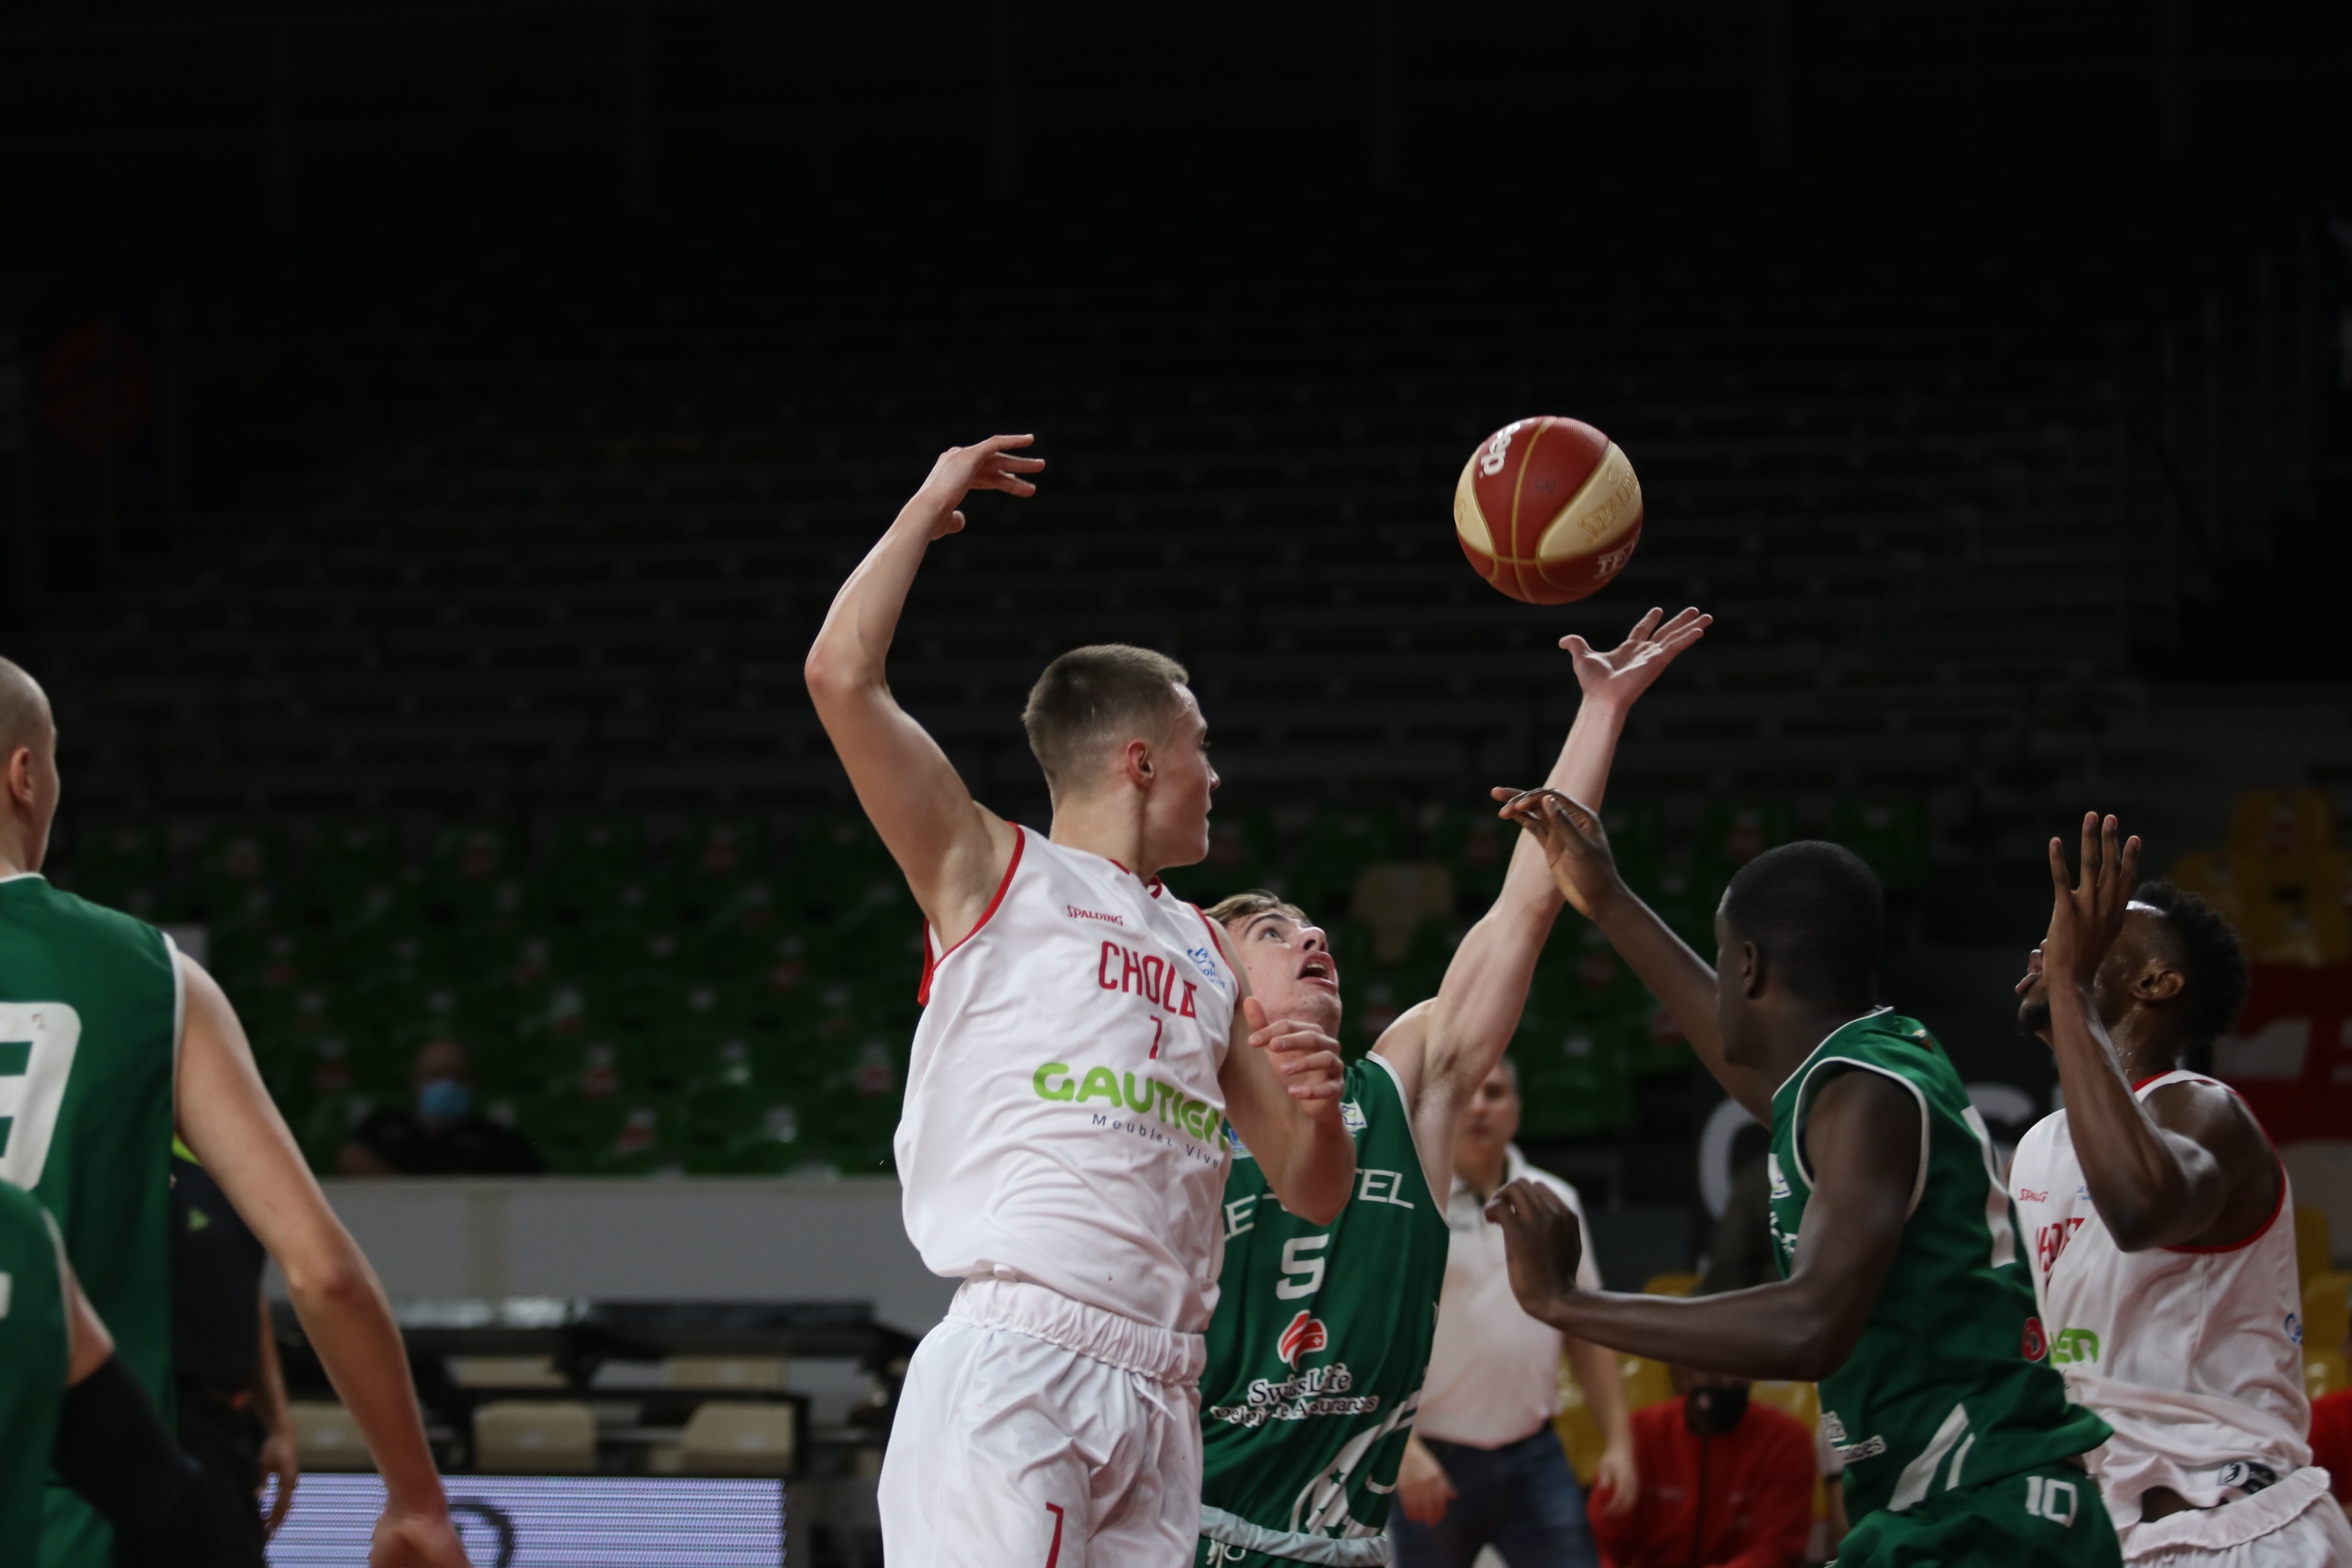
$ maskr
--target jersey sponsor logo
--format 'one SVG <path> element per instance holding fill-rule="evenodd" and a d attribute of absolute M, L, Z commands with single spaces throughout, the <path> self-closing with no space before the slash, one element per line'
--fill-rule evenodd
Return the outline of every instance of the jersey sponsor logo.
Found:
<path fill-rule="evenodd" d="M 2036 1231 L 2036 1254 L 2042 1274 L 2048 1275 L 2075 1233 L 2084 1223 L 2083 1216 L 2071 1218 L 2038 1227 Z"/>
<path fill-rule="evenodd" d="M 1066 905 L 1066 917 L 1076 920 L 1093 921 L 1124 928 L 1125 921 L 1121 915 L 1087 910 L 1076 905 Z"/>
<path fill-rule="evenodd" d="M 1234 1158 L 1237 1160 L 1255 1158 L 1240 1135 L 1228 1121 L 1224 1127 L 1224 1132 Z"/>
<path fill-rule="evenodd" d="M 1205 947 L 1187 947 L 1184 952 L 1207 980 L 1221 991 L 1229 989 L 1227 979 L 1211 950 Z"/>
<path fill-rule="evenodd" d="M 2035 1191 L 2028 1188 L 2021 1187 L 2016 1194 L 2019 1202 L 2042 1203 L 2048 1202 L 2048 1191 Z"/>
<path fill-rule="evenodd" d="M 1247 1388 L 1242 1405 L 1210 1406 L 1205 1413 L 1209 1418 L 1255 1429 L 1271 1421 L 1298 1421 L 1317 1416 L 1366 1415 L 1378 1411 L 1381 1403 L 1380 1394 L 1351 1394 L 1352 1373 L 1343 1362 L 1308 1369 L 1281 1380 L 1255 1379 Z"/>
<path fill-rule="evenodd" d="M 1156 954 L 1140 953 L 1108 938 L 1102 943 L 1098 956 L 1097 979 L 1099 989 L 1138 995 L 1182 1017 L 1196 1017 L 1197 985 L 1180 977 L 1172 963 Z"/>
<path fill-rule="evenodd" d="M 2046 1331 L 2038 1316 L 2029 1316 L 2022 1326 L 2021 1339 L 2021 1354 L 2030 1362 L 2037 1362 L 2043 1359 L 2049 1348 Z"/>
<path fill-rule="evenodd" d="M 1255 1229 L 1255 1209 L 1258 1201 L 1258 1194 L 1252 1194 L 1225 1203 L 1223 1206 L 1225 1239 L 1229 1241 Z"/>
<path fill-rule="evenodd" d="M 1277 1358 L 1286 1365 L 1296 1369 L 1301 1357 L 1328 1347 L 1328 1334 L 1325 1323 L 1307 1310 L 1300 1310 L 1277 1337 Z"/>
<path fill-rule="evenodd" d="M 1402 1195 L 1405 1179 L 1403 1172 L 1359 1167 L 1358 1201 L 1391 1205 L 1411 1210 L 1415 1205 Z"/>
<path fill-rule="evenodd" d="M 1360 1103 L 1353 1101 L 1343 1101 L 1340 1107 L 1343 1125 L 1351 1134 L 1364 1131 L 1368 1125 L 1368 1120 Z"/>
<path fill-rule="evenodd" d="M 2304 1330 L 2302 1321 L 2297 1313 L 2291 1311 L 2285 1315 L 2284 1321 L 2284 1331 L 2291 1342 L 2299 1347 L 2304 1342 Z"/>
<path fill-rule="evenodd" d="M 1791 1188 L 1780 1165 L 1776 1154 L 1768 1152 L 1768 1174 L 1769 1182 L 1769 1197 L 1773 1199 L 1787 1199 L 1792 1195 Z"/>
<path fill-rule="evenodd" d="M 2059 1331 L 2050 1343 L 2050 1360 L 2053 1365 L 2063 1365 L 2095 1363 L 2100 1357 L 2100 1339 L 2093 1330 L 2078 1327 L 2068 1327 Z"/>
<path fill-rule="evenodd" d="M 1886 1452 L 1886 1445 L 1882 1436 L 1874 1436 L 1858 1442 L 1852 1441 L 1841 1418 L 1835 1411 L 1823 1411 L 1820 1419 L 1823 1433 L 1843 1463 L 1878 1457 Z"/>
<path fill-rule="evenodd" d="M 1214 1145 L 1223 1126 L 1221 1110 L 1206 1101 L 1192 1099 L 1171 1083 L 1131 1073 L 1115 1074 L 1107 1066 L 1087 1068 L 1082 1079 L 1071 1065 L 1050 1061 L 1034 1069 L 1032 1085 L 1040 1100 L 1085 1105 L 1097 1100 L 1108 1101 L 1111 1109 L 1152 1115 L 1160 1126 L 1175 1126 L 1197 1141 Z"/>

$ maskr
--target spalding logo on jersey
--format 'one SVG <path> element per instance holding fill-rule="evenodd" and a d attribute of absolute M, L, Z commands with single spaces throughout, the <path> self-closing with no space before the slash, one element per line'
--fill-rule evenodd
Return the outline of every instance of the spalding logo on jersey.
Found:
<path fill-rule="evenodd" d="M 1327 1348 L 1329 1340 L 1326 1325 L 1306 1310 L 1299 1310 L 1277 1339 L 1277 1354 L 1282 1363 L 1296 1369 L 1300 1356 Z"/>

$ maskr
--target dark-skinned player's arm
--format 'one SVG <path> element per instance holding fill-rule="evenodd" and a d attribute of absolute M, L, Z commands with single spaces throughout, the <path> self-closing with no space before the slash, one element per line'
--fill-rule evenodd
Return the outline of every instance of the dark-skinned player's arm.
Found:
<path fill-rule="evenodd" d="M 1488 1205 L 1487 1215 L 1504 1227 L 1511 1284 L 1524 1310 L 1562 1331 L 1631 1353 L 1710 1372 L 1752 1379 L 1816 1381 L 1841 1367 L 1857 1342 L 1901 1241 L 1922 1153 L 1921 1110 L 1908 1089 L 1875 1072 L 1856 1068 L 1833 1076 L 1812 1096 L 1802 1143 L 1814 1178 L 1790 1279 L 1777 1283 L 1695 1300 L 1579 1290 L 1575 1284 L 1581 1243 L 1574 1215 L 1548 1188 L 1524 1179 L 1506 1184 Z"/>
<path fill-rule="evenodd" d="M 804 676 L 817 715 L 833 742 L 864 810 L 903 872 L 917 901 L 943 945 L 953 946 L 974 929 L 1003 880 L 1019 830 L 977 803 L 940 747 L 897 702 L 887 682 L 886 659 L 908 592 L 930 543 L 965 527 L 961 503 L 971 491 L 986 489 L 1028 497 L 1036 488 L 1024 476 L 1043 470 L 1043 460 L 1010 455 L 1034 439 L 1028 436 L 1001 436 L 940 454 L 928 478 L 837 594 L 804 662 Z"/>
<path fill-rule="evenodd" d="M 1551 873 L 1567 900 L 1595 923 L 1672 1016 L 1710 1073 L 1759 1122 L 1769 1125 L 1773 1084 L 1764 1074 L 1730 1064 L 1726 1059 L 1716 1012 L 1716 973 L 1622 882 L 1598 814 L 1556 790 L 1527 791 L 1506 805 L 1503 816 L 1522 825 L 1542 845 Z"/>
<path fill-rule="evenodd" d="M 467 1563 L 422 1426 L 404 1346 L 381 1285 L 361 1250 L 332 1211 L 257 1073 L 247 1037 L 226 996 L 200 965 L 180 954 L 184 1011 L 177 1096 L 178 1131 L 281 1269 L 296 1312 L 339 1397 L 360 1428 L 386 1487 L 386 1501 L 370 1549 L 371 1568 L 457 1568 Z"/>
<path fill-rule="evenodd" d="M 1228 973 L 1234 977 L 1237 992 L 1231 1035 L 1219 1077 L 1228 1118 L 1285 1209 L 1318 1226 L 1330 1224 L 1340 1214 L 1355 1186 L 1355 1148 L 1339 1110 L 1345 1070 L 1338 1042 L 1311 1025 L 1293 1022 L 1269 1024 L 1262 1004 L 1250 994 L 1246 972 L 1232 952 L 1225 933 L 1207 921 Z"/>
<path fill-rule="evenodd" d="M 2047 846 L 2054 895 L 2052 921 L 2039 955 L 2041 975 L 2047 980 L 2051 1034 L 2073 1142 L 2092 1201 L 2121 1249 L 2129 1252 L 2184 1244 L 2227 1245 L 2242 1239 L 2266 1220 L 2277 1203 L 2278 1163 L 2263 1133 L 2234 1096 L 2219 1089 L 2183 1084 L 2158 1090 L 2144 1103 L 2134 1091 L 2097 1011 L 2092 990 L 2102 962 L 2121 932 L 2137 871 L 2141 841 L 2134 836 L 2118 847 L 2118 820 L 2090 814 L 2083 819 L 2079 884 L 2069 879 L 2063 843 L 2054 837 Z M 2168 994 L 2179 990 L 2180 975 L 2169 969 L 2145 978 Z M 2235 1208 L 2239 1235 L 2214 1237 L 2211 1232 Z"/>
<path fill-rule="evenodd" d="M 109 1331 L 79 1286 L 59 1244 L 58 1263 L 68 1331 L 67 1388 L 59 1407 L 50 1459 L 52 1470 L 114 1529 L 114 1568 L 215 1568 L 227 1558 L 199 1468 L 180 1448 L 140 1382 L 118 1358 Z"/>
<path fill-rule="evenodd" d="M 1518 1026 L 1537 963 L 1563 903 L 1539 844 L 1523 832 L 1513 850 L 1503 886 L 1490 910 L 1467 931 L 1450 961 L 1435 997 L 1409 1010 L 1384 1032 L 1373 1049 L 1396 1068 L 1413 1116 L 1415 1139 L 1432 1192 L 1445 1194 L 1452 1180 L 1453 1145 L 1463 1109 L 1503 1055 Z M 1546 784 L 1598 805 L 1607 782 L 1618 740 L 1633 704 L 1681 652 L 1703 636 L 1712 618 L 1691 607 L 1666 621 L 1662 609 L 1652 608 L 1616 648 L 1599 652 L 1576 635 L 1561 638 L 1581 692 L 1580 706 Z M 1494 798 L 1508 803 L 1517 792 L 1497 787 Z"/>

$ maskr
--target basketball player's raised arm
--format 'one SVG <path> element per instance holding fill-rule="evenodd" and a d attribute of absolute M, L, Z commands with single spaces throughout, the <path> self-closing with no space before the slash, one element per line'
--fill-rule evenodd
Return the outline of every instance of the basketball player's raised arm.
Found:
<path fill-rule="evenodd" d="M 1488 1205 L 1487 1215 L 1504 1227 L 1511 1284 L 1524 1310 L 1566 1333 L 1631 1353 L 1706 1371 L 1753 1379 L 1817 1381 L 1842 1366 L 1858 1341 L 1901 1242 L 1922 1145 L 1919 1107 L 1909 1091 L 1876 1073 L 1855 1070 L 1832 1078 L 1811 1100 L 1803 1142 L 1814 1181 L 1789 1279 L 1770 1285 L 1695 1299 L 1583 1291 L 1575 1283 L 1582 1241 L 1574 1215 L 1548 1188 L 1524 1179 L 1506 1184 Z"/>
<path fill-rule="evenodd" d="M 1502 1056 L 1519 1024 L 1536 963 L 1563 903 L 1539 844 L 1524 833 L 1513 851 L 1502 889 L 1488 911 L 1466 933 L 1449 963 L 1435 999 L 1397 1021 L 1373 1048 L 1397 1068 L 1414 1112 L 1414 1130 L 1433 1191 L 1444 1192 L 1451 1178 L 1453 1137 L 1463 1106 Z M 1702 637 L 1712 618 L 1688 607 L 1670 620 L 1653 607 L 1616 648 L 1601 653 L 1575 636 L 1562 638 L 1583 699 L 1546 784 L 1598 805 L 1607 783 L 1617 742 L 1633 705 L 1683 650 Z M 1517 799 L 1517 792 L 1497 788 L 1498 801 Z"/>
<path fill-rule="evenodd" d="M 1318 1226 L 1331 1224 L 1342 1211 L 1355 1186 L 1355 1147 L 1339 1110 L 1345 1070 L 1336 1042 L 1312 1025 L 1296 1022 L 1270 1023 L 1263 1005 L 1249 992 L 1247 974 L 1221 930 L 1211 931 L 1239 991 L 1229 1043 L 1218 1078 L 1232 1127 L 1253 1154 L 1283 1208 Z"/>
<path fill-rule="evenodd" d="M 457 1568 L 467 1561 L 448 1518 L 446 1496 L 424 1435 L 404 1346 L 381 1285 L 362 1252 L 330 1206 L 257 1073 L 245 1032 L 225 994 L 205 970 L 184 954 L 177 956 L 186 1001 L 177 1095 L 179 1132 L 279 1267 L 303 1328 L 341 1401 L 357 1423 L 386 1486 L 386 1504 L 370 1552 L 373 1568 Z"/>
<path fill-rule="evenodd" d="M 1526 792 L 1506 805 L 1504 816 L 1520 823 L 1541 845 L 1552 875 L 1565 899 L 1597 925 L 1672 1016 L 1713 1077 L 1759 1122 L 1769 1126 L 1773 1084 L 1761 1073 L 1727 1063 L 1716 1013 L 1716 973 L 1622 880 L 1598 814 L 1556 789 Z"/>
<path fill-rule="evenodd" d="M 2121 932 L 2137 871 L 2140 842 L 2135 836 L 2119 847 L 2117 818 L 2087 814 L 2082 826 L 2079 886 L 2068 875 L 2063 844 L 2054 837 L 2047 847 L 2055 895 L 2052 922 L 2036 959 L 2048 984 L 2051 1039 L 2060 1075 L 2069 1131 L 2094 1205 L 2119 1247 L 2127 1253 L 2168 1246 L 2233 1243 L 2244 1237 L 2210 1237 L 2239 1187 L 2261 1184 L 2239 1207 L 2251 1223 L 2232 1227 L 2249 1234 L 2276 1207 L 2277 1165 L 2263 1135 L 2232 1094 L 2188 1083 L 2158 1089 L 2144 1102 L 2134 1090 L 2094 1002 L 2093 985 L 2103 961 Z M 2178 988 L 2177 973 L 2149 977 Z"/>
<path fill-rule="evenodd" d="M 943 944 L 951 947 L 976 926 L 1011 859 L 1018 831 L 976 802 L 938 743 L 898 704 L 887 682 L 886 661 L 905 602 L 929 544 L 965 527 L 961 503 L 972 489 L 993 489 L 1022 497 L 1035 493 L 1026 476 L 1043 469 L 1043 460 L 1011 454 L 1034 438 L 1028 436 L 997 436 L 971 447 L 949 448 L 882 537 L 839 590 L 805 660 L 804 675 L 817 715 L 835 746 L 863 808 L 901 868 L 919 906 Z"/>

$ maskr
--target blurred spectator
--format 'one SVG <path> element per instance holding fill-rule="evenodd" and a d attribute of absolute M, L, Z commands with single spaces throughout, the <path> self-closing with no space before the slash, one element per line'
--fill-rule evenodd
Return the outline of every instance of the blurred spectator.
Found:
<path fill-rule="evenodd" d="M 1507 1058 L 1482 1082 L 1464 1117 L 1456 1145 L 1455 1177 L 1446 1214 L 1452 1237 L 1433 1352 L 1413 1431 L 1400 1468 L 1394 1535 L 1398 1568 L 1469 1568 L 1490 1544 L 1515 1568 L 1588 1568 L 1596 1563 L 1580 1488 L 1554 1427 L 1562 1352 L 1569 1356 L 1607 1444 L 1597 1483 L 1629 1498 L 1636 1489 L 1633 1443 L 1614 1352 L 1565 1336 L 1523 1311 L 1509 1286 L 1502 1232 L 1483 1215 L 1486 1201 L 1506 1181 L 1528 1176 L 1555 1190 L 1583 1222 L 1580 1201 L 1567 1182 L 1530 1167 L 1513 1143 L 1521 1110 L 1515 1069 Z M 1587 1229 L 1579 1281 L 1597 1290 L 1601 1282 Z"/>
<path fill-rule="evenodd" d="M 1726 1205 L 1714 1226 L 1701 1293 L 1711 1294 L 1777 1282 L 1781 1277 L 1773 1257 L 1769 1232 L 1768 1154 L 1761 1150 L 1734 1171 Z"/>
<path fill-rule="evenodd" d="M 1612 1493 L 1605 1479 L 1595 1484 L 1591 1520 L 1593 1532 L 1612 1568 L 1796 1568 L 1806 1561 L 1811 1531 L 1815 1470 L 1814 1436 L 1790 1415 L 1749 1400 L 1750 1384 L 1744 1380 L 1675 1368 L 1678 1398 L 1635 1412 L 1632 1420 L 1641 1486 L 1632 1507 L 1612 1512 Z"/>
<path fill-rule="evenodd" d="M 212 1179 L 175 1139 L 173 1170 L 173 1344 L 181 1446 L 198 1465 L 219 1531 L 224 1568 L 264 1568 L 265 1542 L 286 1516 L 299 1475 L 295 1441 L 268 1306 L 260 1290 L 266 1251 Z M 277 1483 L 266 1521 L 259 1506 L 265 1477 Z"/>
<path fill-rule="evenodd" d="M 337 1158 L 337 1172 L 352 1176 L 538 1174 L 547 1168 L 537 1150 L 518 1132 L 474 1110 L 475 1080 L 470 1052 L 459 1042 L 442 1038 L 421 1048 L 411 1069 L 415 1110 L 385 1110 L 373 1112 L 362 1121 Z"/>

